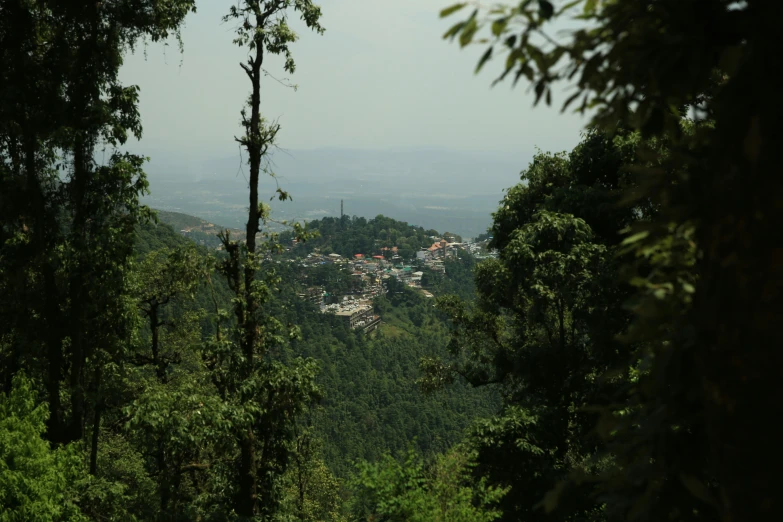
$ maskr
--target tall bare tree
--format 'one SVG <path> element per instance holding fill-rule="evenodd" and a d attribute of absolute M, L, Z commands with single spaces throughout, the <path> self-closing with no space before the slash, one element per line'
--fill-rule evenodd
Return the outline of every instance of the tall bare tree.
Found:
<path fill-rule="evenodd" d="M 314 390 L 314 384 L 305 377 L 311 374 L 312 366 L 305 365 L 301 374 L 294 369 L 290 372 L 279 366 L 264 364 L 270 343 L 277 342 L 275 332 L 277 324 L 273 318 L 260 318 L 260 306 L 268 297 L 274 280 L 259 281 L 259 271 L 262 255 L 257 240 L 263 224 L 269 217 L 269 207 L 259 202 L 259 178 L 264 173 L 272 175 L 267 157 L 280 129 L 279 123 L 266 121 L 261 114 L 261 80 L 267 73 L 263 66 L 266 55 L 281 55 L 284 59 L 284 71 L 290 74 L 296 69 L 290 46 L 298 37 L 288 23 L 290 14 L 298 14 L 307 28 L 322 34 L 320 7 L 310 0 L 243 0 L 232 7 L 224 18 L 225 22 L 236 22 L 235 44 L 248 49 L 248 60 L 240 65 L 251 83 L 251 92 L 247 105 L 240 111 L 244 135 L 235 139 L 246 152 L 249 169 L 249 208 L 244 245 L 224 235 L 224 244 L 229 257 L 223 269 L 236 296 L 234 310 L 238 328 L 237 374 L 239 380 L 235 389 L 254 390 L 243 404 L 266 402 L 259 407 L 265 414 L 265 427 L 258 420 L 246 424 L 239 434 L 240 459 L 239 474 L 239 489 L 235 506 L 236 512 L 245 518 L 268 512 L 277 504 L 271 496 L 272 486 L 269 477 L 282 475 L 287 450 L 280 448 L 287 438 L 283 433 L 294 412 Z M 287 377 L 270 386 L 269 376 L 273 374 Z M 289 194 L 278 188 L 277 197 L 283 201 Z M 272 457 L 271 447 L 278 448 L 278 457 Z M 276 411 L 282 415 L 275 421 L 271 415 Z M 259 484 L 265 476 L 266 485 Z"/>

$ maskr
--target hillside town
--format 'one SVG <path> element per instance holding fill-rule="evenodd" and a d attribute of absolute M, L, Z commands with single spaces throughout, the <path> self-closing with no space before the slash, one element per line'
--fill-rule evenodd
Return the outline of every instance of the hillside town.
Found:
<path fill-rule="evenodd" d="M 397 247 L 384 247 L 380 249 L 384 255 L 369 256 L 362 253 L 356 253 L 349 258 L 336 253 L 323 253 L 316 249 L 298 262 L 304 267 L 312 267 L 326 264 L 337 265 L 344 271 L 349 272 L 355 284 L 351 284 L 353 291 L 340 296 L 330 295 L 321 286 L 309 287 L 299 297 L 308 301 L 319 308 L 322 313 L 332 313 L 341 318 L 349 328 L 370 332 L 376 328 L 382 319 L 373 313 L 373 298 L 389 292 L 389 281 L 395 281 L 413 289 L 417 289 L 427 298 L 434 298 L 433 294 L 421 286 L 426 272 L 446 274 L 445 260 L 458 257 L 462 252 L 477 258 L 495 256 L 493 252 L 486 253 L 486 243 L 460 242 L 450 242 L 445 238 L 433 237 L 433 244 L 417 252 L 415 258 L 407 262 L 397 253 Z"/>
<path fill-rule="evenodd" d="M 422 285 L 427 273 L 447 275 L 446 261 L 468 255 L 478 260 L 489 257 L 496 257 L 497 253 L 488 249 L 488 238 L 478 241 L 466 240 L 447 233 L 442 236 L 429 236 L 430 245 L 419 249 L 412 258 L 404 258 L 397 246 L 376 247 L 375 254 L 355 252 L 350 257 L 315 247 L 305 255 L 300 242 L 293 238 L 285 250 L 289 263 L 296 263 L 305 269 L 328 265 L 337 266 L 342 273 L 350 274 L 349 289 L 336 295 L 331 294 L 321 285 L 308 286 L 298 297 L 307 301 L 323 313 L 331 313 L 342 319 L 348 328 L 370 332 L 377 328 L 381 321 L 380 317 L 373 312 L 373 299 L 389 292 L 389 282 L 393 281 L 418 291 L 426 298 L 433 298 L 434 294 Z M 223 248 L 217 235 L 222 228 L 202 220 L 167 212 L 166 219 L 176 218 L 180 234 L 220 252 Z M 230 230 L 231 234 L 241 238 L 240 231 Z"/>

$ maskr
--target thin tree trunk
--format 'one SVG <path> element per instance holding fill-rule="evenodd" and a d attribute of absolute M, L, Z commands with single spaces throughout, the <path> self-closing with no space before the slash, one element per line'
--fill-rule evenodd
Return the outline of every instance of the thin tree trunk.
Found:
<path fill-rule="evenodd" d="M 153 303 L 150 307 L 150 314 L 149 312 L 151 335 L 151 349 L 156 375 L 160 382 L 166 384 L 166 370 L 165 365 L 160 353 L 160 345 L 159 334 L 161 324 L 159 316 L 160 315 L 159 306 L 157 303 Z"/>
<path fill-rule="evenodd" d="M 260 130 L 260 82 L 261 68 L 263 61 L 263 45 L 257 45 L 255 57 L 250 64 L 252 87 L 250 129 L 248 133 L 248 143 L 247 147 L 250 167 L 249 194 L 249 213 L 246 228 L 246 241 L 248 256 L 244 269 L 245 285 L 244 284 L 246 308 L 244 330 L 244 344 L 243 349 L 247 364 L 252 365 L 257 337 L 257 323 L 255 316 L 257 305 L 252 290 L 252 284 L 256 275 L 255 265 L 256 243 L 256 236 L 259 231 L 259 212 L 258 189 L 262 149 Z"/>
<path fill-rule="evenodd" d="M 61 413 L 60 388 L 63 368 L 62 345 L 60 337 L 60 317 L 55 272 L 47 253 L 48 249 L 47 240 L 52 231 L 49 226 L 41 182 L 38 177 L 36 158 L 37 142 L 36 137 L 28 135 L 24 145 L 24 158 L 27 190 L 34 227 L 33 239 L 35 243 L 34 255 L 40 264 L 43 278 L 43 308 L 45 327 L 44 341 L 47 355 L 47 387 L 49 411 L 49 417 L 47 423 L 47 438 L 54 443 L 65 442 Z"/>
<path fill-rule="evenodd" d="M 73 159 L 72 201 L 74 216 L 72 230 L 73 251 L 77 259 L 70 281 L 70 318 L 69 325 L 71 342 L 70 347 L 70 377 L 69 381 L 72 413 L 68 423 L 68 439 L 72 441 L 81 439 L 85 412 L 85 396 L 84 392 L 85 378 L 84 373 L 87 354 L 85 348 L 85 331 L 87 324 L 85 313 L 87 306 L 86 300 L 87 284 L 85 273 L 88 263 L 85 258 L 89 255 L 85 229 L 86 217 L 85 203 L 88 169 L 86 158 L 87 152 L 84 138 L 80 136 L 74 142 Z"/>
<path fill-rule="evenodd" d="M 166 468 L 164 446 L 162 440 L 158 440 L 157 445 L 156 459 L 159 473 L 160 493 L 160 506 L 161 518 L 165 520 L 169 506 L 171 495 L 171 489 L 170 478 L 168 475 Z"/>
<path fill-rule="evenodd" d="M 73 162 L 73 176 L 69 185 L 71 206 L 73 217 L 71 233 L 72 249 L 75 260 L 75 268 L 69 281 L 70 310 L 69 325 L 71 344 L 70 385 L 72 413 L 68 423 L 68 437 L 71 441 L 83 438 L 87 408 L 85 392 L 86 383 L 87 361 L 93 356 L 95 345 L 98 341 L 91 327 L 88 311 L 91 303 L 89 293 L 90 284 L 89 274 L 95 270 L 92 264 L 89 240 L 88 222 L 90 217 L 89 198 L 90 183 L 93 176 L 92 157 L 95 142 L 96 122 L 90 120 L 90 109 L 100 97 L 99 85 L 101 81 L 94 75 L 93 59 L 102 52 L 99 45 L 100 4 L 96 3 L 86 14 L 89 18 L 89 32 L 76 44 L 79 55 L 76 77 L 69 80 L 71 103 L 70 111 L 71 123 L 76 132 L 72 146 Z"/>
<path fill-rule="evenodd" d="M 240 474 L 240 497 L 238 500 L 237 512 L 240 516 L 247 517 L 253 517 L 257 512 L 257 477 L 254 435 L 252 429 L 248 429 L 244 434 L 240 442 L 241 453 Z"/>
<path fill-rule="evenodd" d="M 66 436 L 62 421 L 60 396 L 63 360 L 62 345 L 59 333 L 59 309 L 55 301 L 57 293 L 54 273 L 48 261 L 44 261 L 43 271 L 44 281 L 46 325 L 47 331 L 45 335 L 47 351 L 48 366 L 47 383 L 49 414 L 47 432 L 47 438 L 54 443 L 66 442 Z"/>
<path fill-rule="evenodd" d="M 256 246 L 256 235 L 259 230 L 259 213 L 258 188 L 262 151 L 260 128 L 260 80 L 263 57 L 263 43 L 258 43 L 255 55 L 250 61 L 247 71 L 252 83 L 250 127 L 246 131 L 250 169 L 249 190 L 249 213 L 246 228 L 246 237 L 247 257 L 244 268 L 244 299 L 245 305 L 242 343 L 241 347 L 245 360 L 245 379 L 252 375 L 255 363 L 258 328 L 256 317 L 257 304 L 252 290 L 256 274 L 255 264 Z M 254 435 L 251 428 L 240 439 L 241 453 L 240 496 L 238 513 L 242 516 L 251 517 L 257 513 L 257 477 Z M 263 27 L 264 19 L 256 17 L 257 27 Z"/>
<path fill-rule="evenodd" d="M 307 485 L 307 480 L 304 460 L 311 457 L 309 450 L 309 442 L 307 438 L 307 433 L 300 438 L 298 436 L 298 447 L 294 456 L 297 469 L 298 495 L 298 511 L 299 519 L 303 522 L 305 521 L 305 500 Z"/>
<path fill-rule="evenodd" d="M 561 352 L 564 352 L 566 347 L 566 334 L 564 320 L 564 311 L 563 304 L 561 300 L 559 300 L 557 306 L 558 320 L 559 336 L 559 340 L 560 344 L 559 348 Z"/>
<path fill-rule="evenodd" d="M 101 392 L 101 367 L 99 363 L 96 369 L 95 380 L 95 404 L 92 435 L 90 459 L 90 474 L 94 476 L 97 474 L 97 459 L 98 453 L 100 428 L 102 409 L 102 402 L 99 397 Z"/>

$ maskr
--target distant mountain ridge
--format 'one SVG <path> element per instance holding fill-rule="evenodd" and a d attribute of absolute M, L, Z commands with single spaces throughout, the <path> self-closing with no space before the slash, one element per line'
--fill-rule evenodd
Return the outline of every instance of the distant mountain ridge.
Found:
<path fill-rule="evenodd" d="M 324 186 L 342 180 L 412 181 L 428 188 L 436 188 L 438 192 L 461 196 L 498 193 L 519 181 L 519 171 L 530 161 L 529 157 L 508 152 L 490 152 L 428 147 L 401 147 L 385 149 L 354 149 L 334 148 L 312 149 L 279 149 L 270 156 L 272 168 L 284 183 L 307 187 Z M 172 182 L 185 183 L 210 179 L 217 179 L 229 184 L 246 182 L 242 174 L 247 169 L 238 153 L 231 152 L 226 154 L 196 150 L 186 153 L 155 149 L 141 152 L 151 157 L 146 169 L 154 190 L 157 182 Z"/>
<path fill-rule="evenodd" d="M 223 226 L 210 222 L 198 217 L 182 213 L 162 210 L 156 210 L 159 221 L 171 227 L 177 233 L 192 240 L 197 244 L 210 248 L 214 248 L 221 244 L 218 233 L 227 228 L 235 235 L 242 234 L 242 230 Z"/>
<path fill-rule="evenodd" d="M 306 220 L 340 215 L 340 201 L 344 202 L 345 214 L 369 218 L 382 214 L 426 228 L 441 230 L 447 229 L 464 236 L 474 236 L 486 231 L 505 189 L 518 183 L 520 166 L 525 164 L 522 159 L 518 161 L 508 155 L 497 157 L 487 153 L 453 150 L 420 150 L 392 149 L 379 151 L 365 150 L 324 149 L 310 150 L 278 151 L 272 158 L 271 167 L 277 178 L 262 178 L 260 188 L 262 199 L 268 201 L 279 185 L 291 194 L 294 201 L 269 201 L 277 220 Z M 153 157 L 147 168 L 153 194 L 144 201 L 155 208 L 201 216 L 212 222 L 239 228 L 245 225 L 247 202 L 246 168 L 238 155 L 219 157 L 189 157 L 179 165 L 169 156 Z"/>

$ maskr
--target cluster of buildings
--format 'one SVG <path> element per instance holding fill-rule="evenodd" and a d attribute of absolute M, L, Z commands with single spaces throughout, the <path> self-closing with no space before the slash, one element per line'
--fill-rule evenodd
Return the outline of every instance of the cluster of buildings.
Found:
<path fill-rule="evenodd" d="M 359 302 L 353 302 L 344 304 L 334 311 L 335 315 L 342 320 L 346 327 L 353 329 L 361 329 L 366 333 L 371 331 L 378 327 L 381 322 L 380 316 L 374 313 L 374 309 L 371 304 Z"/>
<path fill-rule="evenodd" d="M 385 255 L 366 256 L 362 254 L 355 254 L 349 258 L 335 253 L 325 254 L 317 252 L 311 253 L 305 258 L 299 261 L 304 267 L 325 264 L 337 264 L 354 279 L 353 292 L 348 295 L 339 296 L 336 303 L 325 304 L 329 296 L 322 287 L 310 287 L 299 296 L 318 307 L 323 313 L 333 313 L 344 321 L 345 325 L 351 329 L 362 329 L 367 332 L 374 330 L 381 323 L 381 318 L 373 312 L 372 299 L 388 292 L 388 282 L 393 279 L 409 287 L 418 288 L 427 298 L 434 296 L 420 287 L 424 272 L 411 265 L 405 265 L 398 254 L 396 246 L 381 249 Z M 458 257 L 460 251 L 466 251 L 477 257 L 487 257 L 484 246 L 478 243 L 464 242 L 451 242 L 444 238 L 433 237 L 432 245 L 417 252 L 415 265 L 437 272 L 445 273 L 445 259 Z"/>
<path fill-rule="evenodd" d="M 323 287 L 308 287 L 304 292 L 299 294 L 300 298 L 309 302 L 319 308 L 323 308 L 324 304 L 324 300 L 326 296 L 326 292 L 324 291 Z"/>
<path fill-rule="evenodd" d="M 374 313 L 372 299 L 388 292 L 388 280 L 395 279 L 410 287 L 420 287 L 424 272 L 415 269 L 411 266 L 395 265 L 381 257 L 373 259 L 365 259 L 363 255 L 359 255 L 350 260 L 341 257 L 336 254 L 332 257 L 311 254 L 306 265 L 333 262 L 343 265 L 343 270 L 350 272 L 350 277 L 355 278 L 354 293 L 337 297 L 337 303 L 326 304 L 329 295 L 323 287 L 309 287 L 298 296 L 320 308 L 322 313 L 333 313 L 343 321 L 349 329 L 360 329 L 367 333 L 373 330 L 381 323 L 381 317 Z"/>
<path fill-rule="evenodd" d="M 449 258 L 457 257 L 460 250 L 469 250 L 469 244 L 460 242 L 450 242 L 444 238 L 432 238 L 434 241 L 431 246 L 423 249 L 416 253 L 416 257 L 417 261 L 422 262 L 427 268 L 436 272 L 445 273 L 445 260 Z"/>
<path fill-rule="evenodd" d="M 371 301 L 364 298 L 357 299 L 345 295 L 342 301 L 334 304 L 326 305 L 322 305 L 321 309 L 322 313 L 332 313 L 340 319 L 348 329 L 360 329 L 366 333 L 370 332 L 377 328 L 381 322 L 380 316 L 374 313 L 374 308 Z"/>
<path fill-rule="evenodd" d="M 485 241 L 481 243 L 468 243 L 468 250 L 475 259 L 479 260 L 489 258 L 497 258 L 499 254 L 496 250 L 491 250 L 487 248 L 488 241 Z"/>
<path fill-rule="evenodd" d="M 308 254 L 305 258 L 301 259 L 300 264 L 305 267 L 325 264 L 344 263 L 345 259 L 340 255 L 335 253 L 326 255 L 317 252 Z"/>

